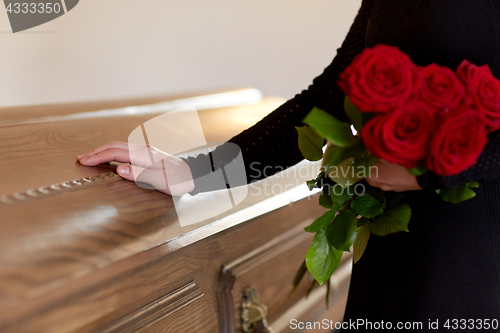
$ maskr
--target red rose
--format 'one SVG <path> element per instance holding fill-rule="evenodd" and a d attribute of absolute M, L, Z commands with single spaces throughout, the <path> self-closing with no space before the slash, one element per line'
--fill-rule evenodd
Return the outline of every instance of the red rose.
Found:
<path fill-rule="evenodd" d="M 421 99 L 428 104 L 440 110 L 447 112 L 448 110 L 457 108 L 463 99 L 465 94 L 465 86 L 458 78 L 456 74 L 450 68 L 440 66 L 436 64 L 432 64 L 425 67 L 420 67 L 419 70 L 423 77 L 423 83 L 420 87 L 418 94 Z"/>
<path fill-rule="evenodd" d="M 361 130 L 361 136 L 367 149 L 375 156 L 403 166 L 407 168 L 411 168 L 415 167 L 428 156 L 430 138 L 436 126 L 436 122 L 435 109 L 418 100 L 411 100 L 406 104 L 397 109 L 393 112 L 377 116 L 369 121 Z"/>
<path fill-rule="evenodd" d="M 341 75 L 338 84 L 345 94 L 350 97 L 353 104 L 363 112 L 370 112 L 385 113 L 403 106 L 419 86 L 421 83 L 421 76 L 418 71 L 416 65 L 412 63 L 408 55 L 402 52 L 396 47 L 384 45 L 378 45 L 373 48 L 368 48 L 359 54 Z"/>
<path fill-rule="evenodd" d="M 485 121 L 484 115 L 480 112 L 466 105 L 449 113 L 442 121 L 436 130 L 430 144 L 430 152 L 427 161 L 427 168 L 438 175 L 447 176 L 455 175 L 467 169 L 477 163 L 478 158 L 482 152 L 487 142 L 487 132 L 484 125 Z"/>
<path fill-rule="evenodd" d="M 489 131 L 494 131 L 500 129 L 500 81 L 494 77 L 488 65 L 480 66 L 475 65 L 466 60 L 464 60 L 457 69 L 457 76 L 466 84 L 468 93 L 477 108 L 483 112 L 487 118 L 488 122 L 487 127 Z"/>

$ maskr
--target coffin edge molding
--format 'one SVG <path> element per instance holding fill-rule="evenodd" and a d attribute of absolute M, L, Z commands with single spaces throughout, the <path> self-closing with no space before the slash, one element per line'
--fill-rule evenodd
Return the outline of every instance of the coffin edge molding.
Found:
<path fill-rule="evenodd" d="M 21 204 L 53 196 L 64 193 L 72 192 L 108 183 L 123 179 L 119 175 L 111 172 L 102 174 L 53 184 L 36 188 L 28 189 L 28 190 L 7 195 L 0 196 L 0 209 L 5 206 L 10 206 L 18 204 Z"/>
<path fill-rule="evenodd" d="M 197 286 L 195 281 L 192 281 L 187 284 L 148 304 L 125 316 L 120 318 L 106 326 L 94 332 L 97 333 L 119 333 L 134 332 L 138 330 L 143 329 L 175 313 L 185 307 L 197 301 L 205 296 L 201 289 Z"/>

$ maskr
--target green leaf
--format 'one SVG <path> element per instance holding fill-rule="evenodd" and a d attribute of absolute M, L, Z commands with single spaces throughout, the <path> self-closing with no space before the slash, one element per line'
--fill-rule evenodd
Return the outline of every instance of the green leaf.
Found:
<path fill-rule="evenodd" d="M 367 224 L 369 221 L 370 223 L 370 219 L 364 218 L 366 217 L 361 217 L 357 222 L 357 226 L 358 228 L 363 226 Z"/>
<path fill-rule="evenodd" d="M 343 188 L 340 186 L 335 186 L 330 188 L 332 202 L 336 205 L 337 203 L 339 208 L 343 206 L 351 197 L 348 193 L 350 193 L 347 189 Z"/>
<path fill-rule="evenodd" d="M 336 211 L 334 210 L 328 210 L 328 211 L 324 213 L 321 217 L 317 218 L 313 223 L 305 228 L 304 229 L 306 232 L 315 233 L 322 229 L 326 228 L 334 218 Z"/>
<path fill-rule="evenodd" d="M 351 208 L 353 212 L 364 217 L 369 218 L 373 218 L 377 216 L 382 214 L 384 210 L 382 205 L 376 198 L 369 194 L 366 193 L 356 197 L 351 203 Z"/>
<path fill-rule="evenodd" d="M 319 197 L 319 205 L 327 209 L 331 209 L 333 205 L 333 202 L 330 196 L 329 189 L 328 187 L 324 187 Z M 334 210 L 338 210 L 338 208 Z"/>
<path fill-rule="evenodd" d="M 349 158 L 339 163 L 338 165 L 327 170 L 328 177 L 338 184 L 344 188 L 346 188 L 354 184 L 363 179 L 356 168 L 354 164 L 354 158 Z"/>
<path fill-rule="evenodd" d="M 365 155 L 355 158 L 353 163 L 355 166 L 357 172 L 364 177 L 370 177 L 371 171 L 372 169 L 376 164 L 378 160 L 379 159 L 368 152 L 367 151 Z"/>
<path fill-rule="evenodd" d="M 477 194 L 469 187 L 477 187 L 480 185 L 477 183 L 467 183 L 469 184 L 464 184 L 452 190 L 435 190 L 441 197 L 445 202 L 456 204 L 460 203 L 466 200 L 474 198 Z"/>
<path fill-rule="evenodd" d="M 306 298 L 308 298 L 310 294 L 315 288 L 318 283 L 318 281 L 317 280 L 313 280 L 306 294 Z"/>
<path fill-rule="evenodd" d="M 306 181 L 306 183 L 310 191 L 311 191 L 315 188 L 321 188 L 320 184 L 319 183 L 323 177 L 324 176 L 324 172 L 320 172 L 316 178 L 317 179 L 311 179 L 313 180 Z"/>
<path fill-rule="evenodd" d="M 371 232 L 368 225 L 366 224 L 362 226 L 358 229 L 358 230 L 356 238 L 353 244 L 353 258 L 355 264 L 362 256 L 365 250 L 368 243 Z"/>
<path fill-rule="evenodd" d="M 314 179 L 306 181 L 306 183 L 310 191 L 312 191 L 315 187 L 316 189 L 316 179 Z"/>
<path fill-rule="evenodd" d="M 343 252 L 335 249 L 328 241 L 325 230 L 323 228 L 317 232 L 307 253 L 306 258 L 306 265 L 309 271 L 316 280 L 321 285 L 330 278 L 333 272 L 339 265 Z"/>
<path fill-rule="evenodd" d="M 304 123 L 310 126 L 321 136 L 333 144 L 340 147 L 348 147 L 353 145 L 359 141 L 353 134 L 348 123 L 341 122 L 331 115 L 324 111 L 316 107 L 314 107 L 304 120 Z"/>
<path fill-rule="evenodd" d="M 347 116 L 348 116 L 357 132 L 361 131 L 363 122 L 361 113 L 357 107 L 353 104 L 348 96 L 346 96 L 344 100 L 344 108 Z"/>
<path fill-rule="evenodd" d="M 424 166 L 419 166 L 408 170 L 411 175 L 418 176 L 422 175 L 428 171 L 428 168 Z"/>
<path fill-rule="evenodd" d="M 296 273 L 296 274 L 293 281 L 292 286 L 293 287 L 291 291 L 288 296 L 290 297 L 294 292 L 304 276 L 307 270 L 306 262 L 304 261 L 301 266 Z"/>
<path fill-rule="evenodd" d="M 316 133 L 314 129 L 306 126 L 301 127 L 296 127 L 298 134 L 298 138 L 299 148 L 304 158 L 310 161 L 318 161 L 323 157 L 323 153 L 322 148 L 324 144 L 324 139 Z"/>
<path fill-rule="evenodd" d="M 384 213 L 372 222 L 368 224 L 370 229 L 373 234 L 380 236 L 384 236 L 389 234 L 398 232 L 403 231 L 408 232 L 408 224 L 410 220 L 411 216 L 411 208 L 407 204 L 403 203 L 385 211 Z"/>
<path fill-rule="evenodd" d="M 335 166 L 340 162 L 344 155 L 345 151 L 348 148 L 340 147 L 331 144 L 327 146 L 323 160 L 323 165 L 322 165 L 324 169 L 327 169 L 333 166 Z"/>
<path fill-rule="evenodd" d="M 327 285 L 326 300 L 325 299 L 326 303 L 326 308 L 328 311 L 329 307 L 329 302 L 330 292 L 331 284 L 331 280 L 330 277 L 327 281 Z"/>
<path fill-rule="evenodd" d="M 350 248 L 354 241 L 356 236 L 357 222 L 356 216 L 353 212 L 348 209 L 344 209 L 334 219 L 332 224 L 328 227 L 327 232 L 327 236 L 329 241 L 335 249 L 346 251 L 350 251 Z"/>
<path fill-rule="evenodd" d="M 345 160 L 352 157 L 356 159 L 363 156 L 368 152 L 366 148 L 362 142 L 359 142 L 354 145 L 349 147 L 346 147 L 342 156 L 341 161 Z"/>

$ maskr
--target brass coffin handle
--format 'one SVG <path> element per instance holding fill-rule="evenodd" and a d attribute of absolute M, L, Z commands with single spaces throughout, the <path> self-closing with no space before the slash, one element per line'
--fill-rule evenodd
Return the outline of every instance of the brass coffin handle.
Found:
<path fill-rule="evenodd" d="M 259 302 L 257 293 L 254 288 L 250 288 L 245 291 L 243 295 L 242 308 L 242 328 L 243 332 L 248 333 L 273 333 L 273 331 L 268 325 L 266 317 L 267 315 L 267 307 Z"/>

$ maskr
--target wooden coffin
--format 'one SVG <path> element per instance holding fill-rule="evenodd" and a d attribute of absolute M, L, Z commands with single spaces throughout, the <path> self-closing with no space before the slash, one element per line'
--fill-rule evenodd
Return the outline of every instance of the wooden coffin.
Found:
<path fill-rule="evenodd" d="M 305 298 L 312 279 L 306 276 L 295 293 L 289 297 L 294 274 L 301 265 L 312 237 L 302 229 L 324 211 L 317 204 L 317 197 L 301 185 L 268 196 L 258 192 L 262 187 L 251 188 L 245 200 L 230 211 L 200 223 L 181 226 L 171 197 L 154 190 L 142 188 L 115 175 L 115 163 L 86 168 L 75 161 L 77 155 L 112 140 L 125 141 L 132 130 L 154 116 L 182 106 L 195 104 L 208 142 L 223 142 L 259 120 L 283 102 L 282 98 L 264 97 L 256 89 L 240 89 L 201 95 L 152 98 L 123 101 L 9 108 L 0 111 L 0 332 L 264 332 L 269 331 L 290 332 L 290 320 L 341 320 L 350 276 L 351 259 L 346 258 L 332 280 L 330 308 L 326 309 L 324 302 L 326 288 L 318 288 Z M 300 184 L 305 180 L 292 176 L 267 180 L 273 185 L 293 180 Z M 205 194 L 194 200 L 195 205 L 213 199 L 212 194 Z"/>

